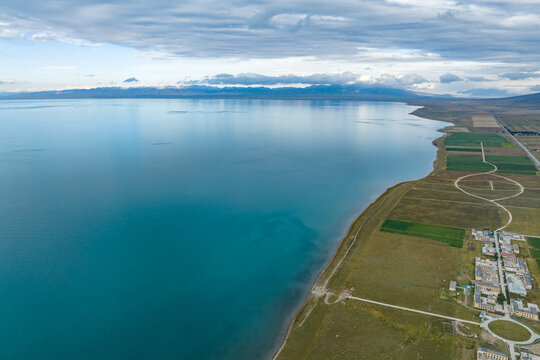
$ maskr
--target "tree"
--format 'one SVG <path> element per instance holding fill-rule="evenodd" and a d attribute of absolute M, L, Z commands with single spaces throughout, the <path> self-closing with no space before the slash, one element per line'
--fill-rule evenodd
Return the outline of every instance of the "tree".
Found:
<path fill-rule="evenodd" d="M 497 297 L 497 303 L 501 305 L 505 303 L 506 299 L 505 295 L 503 293 L 499 293 Z"/>

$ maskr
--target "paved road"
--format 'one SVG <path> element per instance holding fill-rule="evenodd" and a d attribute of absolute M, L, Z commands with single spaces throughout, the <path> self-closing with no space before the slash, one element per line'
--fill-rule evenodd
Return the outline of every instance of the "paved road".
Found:
<path fill-rule="evenodd" d="M 349 299 L 370 303 L 382 306 L 389 307 L 402 310 L 418 313 L 425 315 L 437 317 L 460 322 L 467 323 L 475 325 L 480 325 L 480 323 L 478 322 L 467 320 L 451 317 L 434 313 L 419 310 L 410 308 L 403 307 L 385 303 L 375 301 L 357 297 L 352 296 L 348 296 Z"/>
<path fill-rule="evenodd" d="M 497 263 L 499 274 L 500 285 L 501 289 L 501 293 L 506 294 L 506 289 L 505 291 L 506 286 L 503 271 L 502 257 L 501 254 L 499 240 L 499 232 L 495 230 L 494 235 L 497 254 Z M 507 301 L 503 304 L 505 316 L 509 314 L 508 302 L 509 300 L 508 298 Z"/>
<path fill-rule="evenodd" d="M 533 162 L 537 168 L 539 171 L 540 169 L 540 160 L 534 156 L 528 148 L 527 148 L 503 126 L 492 112 L 488 112 L 492 117 L 507 134 L 524 150 Z"/>

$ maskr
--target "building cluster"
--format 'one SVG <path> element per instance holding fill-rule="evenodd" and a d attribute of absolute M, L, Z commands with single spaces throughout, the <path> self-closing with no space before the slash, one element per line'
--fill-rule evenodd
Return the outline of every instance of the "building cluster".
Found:
<path fill-rule="evenodd" d="M 526 241 L 525 237 L 522 235 L 517 233 L 504 231 L 502 232 L 500 232 L 499 235 L 500 239 L 505 240 L 512 241 L 510 240 L 521 241 Z"/>
<path fill-rule="evenodd" d="M 501 262 L 509 293 L 521 296 L 527 296 L 527 290 L 533 289 L 533 282 L 527 265 L 524 259 L 518 256 L 520 252 L 519 246 L 511 241 L 524 241 L 524 237 L 520 234 L 509 232 L 501 232 L 498 237 Z M 503 306 L 497 303 L 497 295 L 501 292 L 499 280 L 498 264 L 496 260 L 482 259 L 477 257 L 475 264 L 475 280 L 474 307 L 493 312 L 504 312 Z M 474 239 L 485 243 L 482 248 L 482 254 L 489 256 L 498 257 L 495 241 L 495 234 L 489 229 L 478 230 L 472 229 Z M 510 304 L 510 309 L 514 315 L 536 320 L 539 320 L 539 309 L 537 305 L 530 303 L 525 306 L 521 300 L 511 299 Z"/>
<path fill-rule="evenodd" d="M 490 349 L 483 347 L 479 347 L 477 350 L 477 360 L 509 360 L 509 355 L 505 354 L 505 353 Z M 520 355 L 520 360 L 540 360 L 540 356 L 532 353 L 527 350 L 521 349 L 519 353 Z"/>
<path fill-rule="evenodd" d="M 494 235 L 492 231 L 488 229 L 480 230 L 472 229 L 472 234 L 474 239 L 480 241 L 490 242 L 494 242 Z"/>
<path fill-rule="evenodd" d="M 497 297 L 500 292 L 499 280 L 497 262 L 489 259 L 482 259 L 477 257 L 475 264 L 475 282 L 474 303 L 474 307 L 493 312 L 503 312 L 504 310 L 503 306 L 497 303 Z"/>
<path fill-rule="evenodd" d="M 528 350 L 521 350 L 520 353 L 520 360 L 540 360 L 540 356 L 529 352 Z"/>
<path fill-rule="evenodd" d="M 509 294 L 527 296 L 527 290 L 533 289 L 533 282 L 527 264 L 523 258 L 519 257 L 520 247 L 512 241 L 525 241 L 525 236 L 510 232 L 503 232 L 495 234 L 489 229 L 477 230 L 472 228 L 472 235 L 475 240 L 484 242 L 481 253 L 486 256 L 494 257 L 495 260 L 477 257 L 475 261 L 475 278 L 474 307 L 493 312 L 505 312 L 504 306 L 497 302 L 497 297 L 501 293 L 500 272 L 505 278 Z M 526 304 L 521 299 L 513 297 L 509 299 L 510 304 L 509 311 L 514 315 L 533 320 L 539 320 L 540 309 L 536 304 L 530 303 Z M 477 351 L 477 360 L 508 360 L 509 356 L 505 353 L 481 347 Z M 540 356 L 521 351 L 520 358 L 526 360 L 540 359 Z"/>
<path fill-rule="evenodd" d="M 479 347 L 477 351 L 477 360 L 507 360 L 510 358 L 507 354 L 497 351 L 489 349 L 483 347 Z"/>
<path fill-rule="evenodd" d="M 523 258 L 517 256 L 519 253 L 519 246 L 511 243 L 511 240 L 521 239 L 521 235 L 513 233 L 501 233 L 499 240 L 500 252 L 509 292 L 512 294 L 516 294 L 522 296 L 527 296 L 527 290 L 531 290 L 533 286 L 532 281 L 527 264 Z"/>
<path fill-rule="evenodd" d="M 511 299 L 511 310 L 514 315 L 534 320 L 539 320 L 539 315 L 538 317 L 539 309 L 536 304 L 529 303 L 528 306 L 525 306 L 522 300 Z"/>

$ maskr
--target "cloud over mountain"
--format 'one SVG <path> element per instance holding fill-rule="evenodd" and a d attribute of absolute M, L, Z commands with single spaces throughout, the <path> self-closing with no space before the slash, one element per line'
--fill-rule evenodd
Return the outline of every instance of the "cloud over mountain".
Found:
<path fill-rule="evenodd" d="M 252 73 L 242 73 L 237 75 L 227 74 L 219 74 L 208 77 L 201 81 L 201 82 L 213 85 L 266 85 L 289 84 L 325 84 L 329 85 L 334 84 L 342 84 L 353 83 L 358 80 L 358 75 L 349 72 L 345 72 L 340 74 L 314 74 L 305 76 L 289 74 L 290 75 L 270 76 Z"/>
<path fill-rule="evenodd" d="M 485 98 L 488 97 L 505 97 L 511 95 L 506 90 L 491 88 L 473 88 L 475 89 L 471 89 L 460 91 L 458 91 L 458 93 L 475 97 Z"/>
<path fill-rule="evenodd" d="M 202 81 L 188 81 L 187 84 L 228 85 L 243 85 L 247 86 L 254 85 L 264 86 L 281 85 L 343 85 L 354 84 L 377 85 L 396 88 L 408 87 L 414 85 L 429 82 L 418 74 L 408 74 L 400 76 L 395 76 L 390 74 L 386 74 L 376 77 L 363 78 L 360 74 L 356 74 L 349 72 L 342 72 L 344 73 L 330 74 L 293 75 L 295 74 L 272 76 L 253 73 L 241 73 L 236 75 L 230 74 L 219 74 L 205 77 Z M 177 83 L 182 84 L 187 82 L 180 81 Z"/>
<path fill-rule="evenodd" d="M 505 78 L 511 80 L 523 80 L 527 79 L 538 78 L 540 77 L 540 73 L 528 72 L 516 72 L 512 73 L 507 73 L 502 75 L 502 78 Z"/>
<path fill-rule="evenodd" d="M 460 81 L 464 80 L 459 77 L 459 76 L 449 73 L 447 73 L 440 76 L 440 82 L 444 84 Z"/>

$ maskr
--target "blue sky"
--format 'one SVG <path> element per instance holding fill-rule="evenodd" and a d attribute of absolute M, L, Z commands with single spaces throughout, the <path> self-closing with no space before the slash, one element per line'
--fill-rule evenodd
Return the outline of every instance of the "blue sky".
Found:
<path fill-rule="evenodd" d="M 361 83 L 387 86 L 425 92 L 481 96 L 524 94 L 540 90 L 540 7 L 537 0 L 504 1 L 494 0 L 474 0 L 463 2 L 448 0 L 404 0 L 368 1 L 336 0 L 330 1 L 260 0 L 136 1 L 99 1 L 87 0 L 21 1 L 3 0 L 0 4 L 0 92 L 80 88 L 103 86 L 176 86 L 198 84 L 254 86 L 260 84 L 268 86 Z"/>

